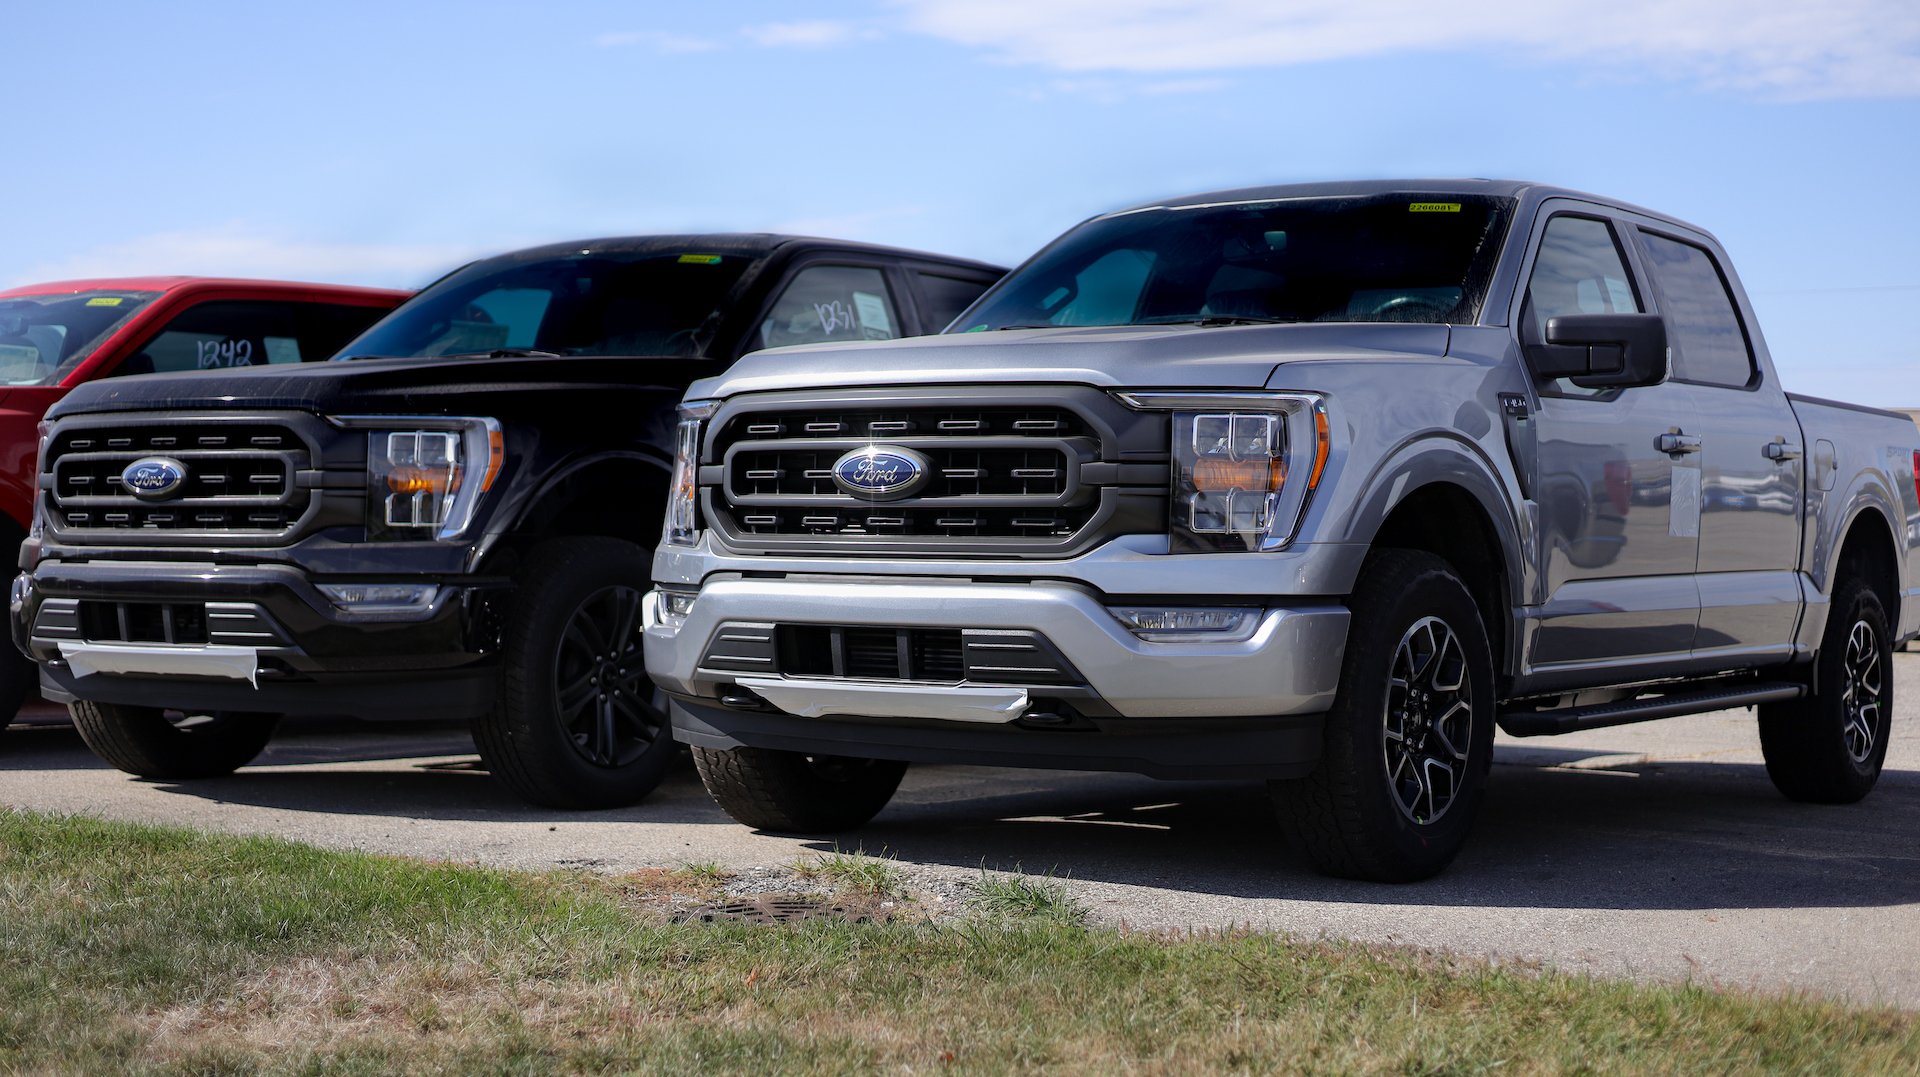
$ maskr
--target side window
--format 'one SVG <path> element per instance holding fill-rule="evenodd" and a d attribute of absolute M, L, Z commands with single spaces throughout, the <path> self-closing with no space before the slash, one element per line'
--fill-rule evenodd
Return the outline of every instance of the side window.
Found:
<path fill-rule="evenodd" d="M 1544 344 L 1547 320 L 1560 315 L 1596 313 L 1637 313 L 1644 312 L 1632 286 L 1630 273 L 1609 225 L 1596 219 L 1560 215 L 1548 222 L 1523 302 L 1519 331 L 1523 344 Z M 1554 386 L 1562 395 L 1600 395 L 1604 390 L 1582 389 L 1566 379 L 1557 379 Z"/>
<path fill-rule="evenodd" d="M 919 285 L 926 325 L 921 326 L 924 332 L 938 332 L 950 324 L 986 290 L 988 282 L 917 272 L 916 277 Z"/>
<path fill-rule="evenodd" d="M 269 301 L 216 301 L 199 304 L 179 313 L 135 353 L 127 358 L 114 373 L 127 374 L 192 371 L 299 362 L 304 358 L 326 358 L 328 353 L 309 355 L 303 354 L 294 304 Z"/>
<path fill-rule="evenodd" d="M 881 270 L 861 267 L 817 265 L 800 270 L 777 298 L 758 330 L 758 347 L 766 348 L 815 342 L 893 339 L 900 335 L 899 320 Z"/>
<path fill-rule="evenodd" d="M 1674 360 L 1676 375 L 1684 380 L 1742 388 L 1752 382 L 1755 370 L 1752 353 L 1723 277 L 1709 252 L 1695 245 L 1643 232 L 1640 237 L 1650 273 L 1654 280 L 1676 354 Z"/>

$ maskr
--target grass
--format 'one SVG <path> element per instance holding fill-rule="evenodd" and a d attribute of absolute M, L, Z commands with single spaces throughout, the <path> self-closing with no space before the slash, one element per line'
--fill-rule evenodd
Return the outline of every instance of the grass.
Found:
<path fill-rule="evenodd" d="M 645 886 L 578 873 L 527 874 L 325 851 L 295 844 L 0 810 L 0 1072 L 386 1073 L 677 1072 L 1395 1072 L 1913 1072 L 1920 1069 L 1920 1024 L 1908 1013 L 1677 985 L 1638 985 L 1503 968 L 1422 953 L 1235 933 L 1175 939 L 1088 927 L 1053 916 L 977 914 L 949 925 L 810 922 L 783 927 L 673 923 Z M 1059 907 L 1048 880 L 1027 880 L 1015 905 Z"/>
<path fill-rule="evenodd" d="M 869 855 L 861 848 L 850 854 L 837 851 L 797 860 L 790 868 L 801 878 L 826 882 L 845 892 L 883 898 L 896 898 L 905 896 L 907 888 L 904 873 L 883 854 L 879 857 Z"/>
<path fill-rule="evenodd" d="M 990 916 L 1044 921 L 1067 925 L 1079 925 L 1085 922 L 1087 910 L 1075 900 L 1066 886 L 1051 876 L 1035 877 L 1022 874 L 994 874 L 983 870 L 979 879 L 974 882 L 968 904 L 975 910 Z"/>

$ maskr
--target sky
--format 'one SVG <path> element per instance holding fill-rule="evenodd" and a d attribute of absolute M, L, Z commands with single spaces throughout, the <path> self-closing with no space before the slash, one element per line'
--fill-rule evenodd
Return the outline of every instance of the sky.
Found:
<path fill-rule="evenodd" d="M 1621 198 L 1688 220 L 1716 234 L 1732 255 L 1788 389 L 1890 406 L 1920 406 L 1920 2 L 1906 0 L 1465 0 L 1444 6 L 1410 0 L 882 0 L 817 3 L 411 2 L 79 4 L 0 0 L 8 164 L 0 172 L 0 286 L 79 276 L 181 272 L 420 286 L 470 257 L 555 240 L 668 231 L 796 231 L 895 244 L 1015 264 L 1086 216 L 1156 198 L 1247 185 L 1336 179 L 1475 176 L 1540 180 Z"/>

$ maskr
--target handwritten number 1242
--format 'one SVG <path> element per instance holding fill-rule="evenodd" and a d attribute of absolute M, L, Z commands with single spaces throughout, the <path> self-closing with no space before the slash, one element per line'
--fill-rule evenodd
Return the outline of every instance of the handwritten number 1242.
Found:
<path fill-rule="evenodd" d="M 251 365 L 253 360 L 251 340 L 202 341 L 197 342 L 197 368 L 204 369 Z"/>

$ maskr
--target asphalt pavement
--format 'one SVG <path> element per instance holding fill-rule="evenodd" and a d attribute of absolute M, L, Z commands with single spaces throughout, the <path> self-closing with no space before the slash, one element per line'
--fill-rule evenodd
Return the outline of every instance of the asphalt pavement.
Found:
<path fill-rule="evenodd" d="M 1866 802 L 1841 807 L 1792 804 L 1776 794 L 1764 773 L 1751 711 L 1726 712 L 1552 738 L 1500 740 L 1489 798 L 1466 853 L 1439 879 L 1406 887 L 1350 883 L 1317 877 L 1280 845 L 1259 783 L 1166 783 L 1138 777 L 941 766 L 913 768 L 893 804 L 866 828 L 838 837 L 839 847 L 885 854 L 923 878 L 1012 869 L 1063 876 L 1102 921 L 1152 930 L 1249 926 L 1296 935 L 1400 943 L 1610 976 L 1701 981 L 1920 1006 L 1920 653 L 1895 655 L 1898 706 L 1886 774 Z M 631 809 L 573 814 L 525 807 L 483 773 L 464 729 L 443 723 L 288 722 L 260 761 L 229 778 L 187 783 L 141 782 L 92 758 L 58 710 L 40 705 L 0 735 L 0 803 L 22 808 L 276 835 L 325 846 L 526 868 L 572 867 L 610 872 L 711 861 L 733 870 L 781 866 L 836 842 L 755 834 L 721 814 L 684 762 L 648 801 Z"/>

